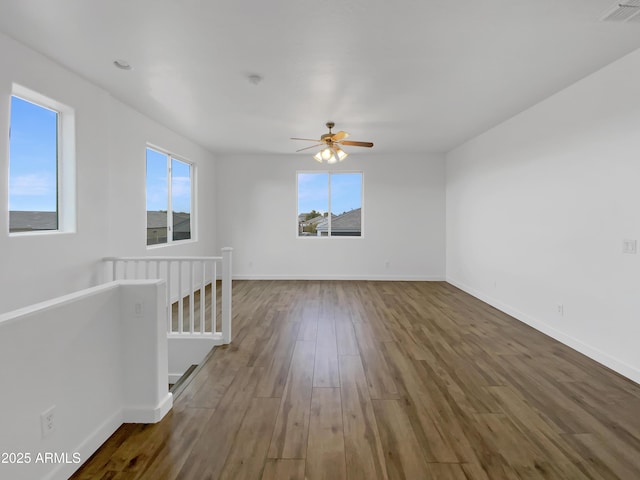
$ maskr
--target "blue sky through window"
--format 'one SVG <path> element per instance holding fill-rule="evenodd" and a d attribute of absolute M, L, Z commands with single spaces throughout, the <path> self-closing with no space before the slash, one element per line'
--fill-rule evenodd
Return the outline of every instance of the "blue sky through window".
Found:
<path fill-rule="evenodd" d="M 328 197 L 329 185 L 329 173 L 298 173 L 298 214 L 305 213 L 315 210 L 323 213 L 328 211 L 329 205 Z M 338 215 L 362 206 L 362 173 L 337 173 L 331 175 L 331 212 Z"/>
<path fill-rule="evenodd" d="M 167 211 L 168 207 L 168 155 L 147 147 L 147 172 L 146 176 L 147 200 L 147 211 Z M 191 213 L 191 166 L 187 163 L 175 159 L 171 159 L 172 174 L 171 181 L 172 199 L 171 197 L 172 209 L 175 212 Z"/>
<path fill-rule="evenodd" d="M 333 214 L 338 215 L 354 209 L 361 208 L 362 190 L 362 173 L 341 173 L 331 175 L 331 210 Z"/>
<path fill-rule="evenodd" d="M 9 211 L 44 211 L 53 212 L 57 211 L 57 161 L 58 113 L 14 96 L 11 98 L 10 137 L 9 194 Z"/>
<path fill-rule="evenodd" d="M 174 212 L 179 212 L 190 213 L 191 207 L 191 178 L 190 165 L 175 159 L 172 159 L 172 208 Z"/>
<path fill-rule="evenodd" d="M 328 211 L 328 174 L 324 173 L 310 173 L 308 174 L 302 173 L 298 175 L 298 214 L 311 212 L 313 210 L 323 213 Z"/>
<path fill-rule="evenodd" d="M 146 185 L 147 211 L 168 211 L 168 174 L 167 165 L 168 159 L 167 155 L 147 147 L 146 154 Z"/>

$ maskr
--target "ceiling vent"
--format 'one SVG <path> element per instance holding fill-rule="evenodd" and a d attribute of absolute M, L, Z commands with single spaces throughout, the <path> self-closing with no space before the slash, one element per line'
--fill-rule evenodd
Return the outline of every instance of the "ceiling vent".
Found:
<path fill-rule="evenodd" d="M 609 10 L 605 13 L 601 19 L 603 21 L 627 22 L 629 21 L 640 22 L 640 0 L 624 0 L 617 3 Z"/>

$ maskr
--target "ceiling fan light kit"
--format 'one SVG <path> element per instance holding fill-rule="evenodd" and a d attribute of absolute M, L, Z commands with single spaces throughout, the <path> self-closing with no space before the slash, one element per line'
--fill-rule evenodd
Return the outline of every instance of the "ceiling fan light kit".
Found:
<path fill-rule="evenodd" d="M 321 163 L 324 161 L 329 164 L 332 164 L 343 161 L 348 155 L 345 151 L 336 146 L 332 147 L 327 147 L 315 154 L 313 158 L 317 161 Z"/>
<path fill-rule="evenodd" d="M 330 130 L 335 126 L 334 122 L 327 122 L 326 125 L 329 130 L 328 134 L 323 134 L 319 140 L 314 139 L 296 138 L 290 138 L 293 140 L 299 140 L 316 142 L 317 144 L 310 147 L 306 147 L 296 151 L 298 152 L 323 145 L 323 149 L 316 153 L 312 158 L 321 163 L 325 162 L 329 164 L 334 164 L 342 161 L 349 155 L 340 147 L 344 145 L 365 147 L 372 148 L 374 143 L 370 142 L 349 141 L 344 139 L 350 137 L 347 132 L 341 131 L 334 134 Z"/>

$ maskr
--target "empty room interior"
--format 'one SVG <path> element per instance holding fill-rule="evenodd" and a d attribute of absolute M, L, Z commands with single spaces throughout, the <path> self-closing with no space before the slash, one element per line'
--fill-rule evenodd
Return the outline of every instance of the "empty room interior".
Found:
<path fill-rule="evenodd" d="M 0 480 L 98 479 L 437 479 L 640 479 L 640 181 L 640 0 L 486 0 L 481 2 L 324 0 L 227 1 L 183 0 L 89 2 L 85 0 L 0 0 L 0 384 Z"/>

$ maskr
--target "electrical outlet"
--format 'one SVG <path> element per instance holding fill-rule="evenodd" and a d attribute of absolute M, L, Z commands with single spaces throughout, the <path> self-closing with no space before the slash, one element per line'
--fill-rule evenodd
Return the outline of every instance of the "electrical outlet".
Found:
<path fill-rule="evenodd" d="M 633 239 L 627 239 L 623 240 L 623 253 L 630 254 L 636 254 L 637 252 L 637 240 Z"/>
<path fill-rule="evenodd" d="M 41 416 L 41 423 L 42 437 L 44 438 L 51 434 L 56 428 L 55 413 L 55 405 L 45 411 L 41 413 L 40 418 Z"/>
<path fill-rule="evenodd" d="M 558 304 L 560 305 L 557 305 L 557 311 L 560 316 L 564 316 L 564 306 L 562 304 Z"/>

